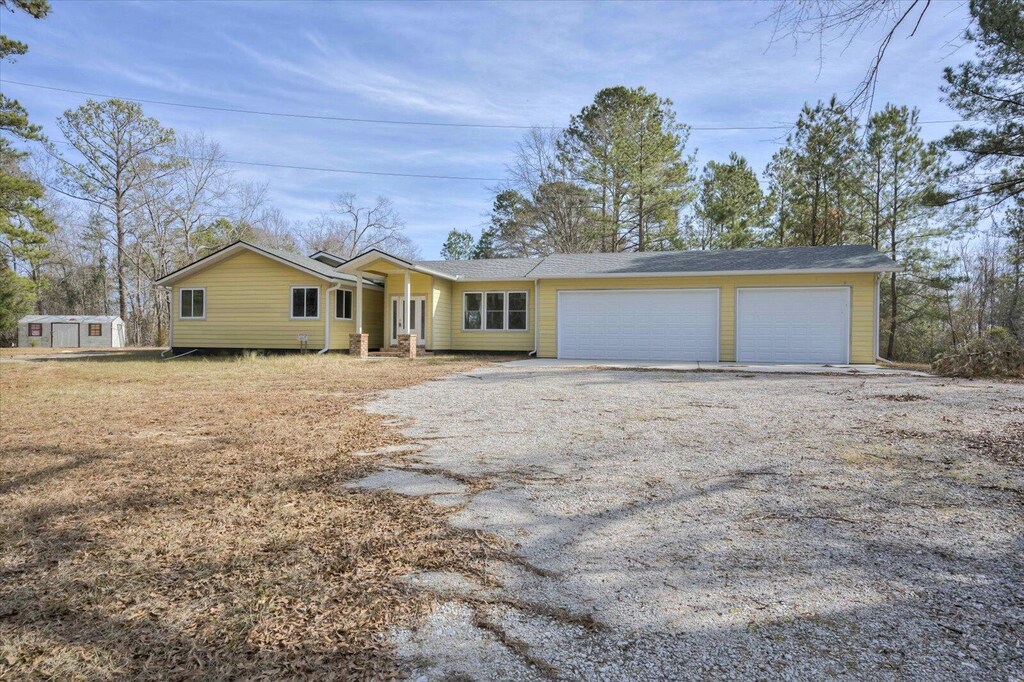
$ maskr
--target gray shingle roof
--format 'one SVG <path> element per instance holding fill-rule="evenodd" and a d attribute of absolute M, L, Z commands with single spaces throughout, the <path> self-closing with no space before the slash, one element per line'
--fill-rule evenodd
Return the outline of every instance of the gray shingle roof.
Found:
<path fill-rule="evenodd" d="M 273 248 L 242 241 L 241 243 L 245 244 L 258 251 L 262 251 L 294 264 L 298 266 L 315 272 L 331 279 L 341 279 L 354 281 L 354 277 L 341 273 L 335 268 L 328 265 L 318 260 L 281 249 Z"/>
<path fill-rule="evenodd" d="M 453 261 L 417 261 L 418 265 L 463 279 L 491 279 L 550 278 L 587 276 L 592 277 L 637 274 L 739 272 L 747 271 L 894 270 L 899 268 L 895 262 L 868 245 L 848 245 L 844 246 L 768 248 L 712 251 L 688 251 L 572 254 L 556 254 L 541 258 L 494 259 Z"/>
<path fill-rule="evenodd" d="M 415 261 L 419 266 L 445 274 L 468 279 L 509 279 L 524 278 L 537 265 L 544 259 L 538 258 L 509 258 L 505 259 L 449 260 Z"/>
<path fill-rule="evenodd" d="M 19 320 L 20 324 L 27 323 L 66 322 L 89 323 L 109 323 L 120 319 L 120 317 L 115 315 L 26 315 Z"/>
<path fill-rule="evenodd" d="M 633 274 L 725 272 L 792 270 L 869 270 L 896 266 L 895 262 L 866 244 L 845 246 L 767 248 L 759 249 L 592 254 L 558 254 L 547 257 L 530 273 L 532 277 L 587 276 Z"/>

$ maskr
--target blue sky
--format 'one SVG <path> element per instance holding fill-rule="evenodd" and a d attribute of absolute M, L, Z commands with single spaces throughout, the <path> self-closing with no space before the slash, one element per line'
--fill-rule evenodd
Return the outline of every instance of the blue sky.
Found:
<path fill-rule="evenodd" d="M 0 11 L 3 32 L 29 44 L 31 53 L 14 64 L 3 64 L 0 78 L 113 95 L 224 107 L 363 118 L 506 125 L 563 125 L 604 86 L 638 84 L 674 101 L 679 120 L 694 126 L 750 126 L 792 123 L 804 102 L 852 93 L 875 51 L 874 36 L 826 49 L 820 65 L 816 45 L 771 44 L 768 2 L 615 3 L 489 3 L 169 2 L 57 2 L 42 22 Z M 501 178 L 522 130 L 385 125 L 268 117 L 144 104 L 145 112 L 181 132 L 206 132 L 234 160 L 387 172 Z M 334 194 L 351 191 L 369 200 L 380 193 L 393 199 L 425 257 L 436 257 L 449 228 L 478 230 L 485 220 L 497 182 L 401 178 L 238 166 L 237 176 L 270 182 L 270 199 L 290 220 L 305 222 L 325 208 Z M 936 2 L 914 37 L 897 36 L 884 63 L 876 100 L 920 107 L 924 121 L 956 118 L 940 100 L 941 67 L 968 58 L 958 39 L 968 13 L 964 2 Z M 736 150 L 761 170 L 779 144 L 774 131 L 694 131 L 689 139 L 701 165 Z M 3 84 L 4 93 L 17 98 L 52 137 L 60 137 L 53 123 L 60 113 L 83 102 L 84 96 Z M 926 125 L 925 135 L 938 138 L 950 125 Z"/>

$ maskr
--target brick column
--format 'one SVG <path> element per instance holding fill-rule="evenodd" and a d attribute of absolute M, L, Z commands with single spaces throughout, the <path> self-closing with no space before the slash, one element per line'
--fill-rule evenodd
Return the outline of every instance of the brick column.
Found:
<path fill-rule="evenodd" d="M 418 338 L 416 335 L 401 334 L 397 336 L 397 342 L 398 352 L 400 357 L 407 357 L 411 359 L 416 357 Z"/>
<path fill-rule="evenodd" d="M 368 357 L 368 334 L 351 333 L 349 350 L 351 356 L 364 359 Z"/>

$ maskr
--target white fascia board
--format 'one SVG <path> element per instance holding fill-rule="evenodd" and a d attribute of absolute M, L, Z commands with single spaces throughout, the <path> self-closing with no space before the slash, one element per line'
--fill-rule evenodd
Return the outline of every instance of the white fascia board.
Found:
<path fill-rule="evenodd" d="M 324 281 L 333 282 L 341 278 L 330 277 L 287 260 L 243 242 L 237 242 L 227 247 L 207 256 L 154 282 L 155 286 L 166 286 L 188 275 L 217 263 L 242 249 L 247 250 L 293 268 L 307 273 Z"/>
<path fill-rule="evenodd" d="M 412 261 L 408 261 L 379 250 L 374 249 L 359 255 L 348 261 L 338 269 L 342 272 L 353 274 L 359 271 L 363 265 L 378 260 L 384 260 L 397 266 L 412 271 L 453 281 L 458 281 L 458 277 L 423 267 Z"/>

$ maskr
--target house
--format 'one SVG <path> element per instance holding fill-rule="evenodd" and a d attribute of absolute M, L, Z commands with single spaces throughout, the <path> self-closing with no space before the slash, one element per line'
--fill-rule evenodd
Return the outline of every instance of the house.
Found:
<path fill-rule="evenodd" d="M 20 319 L 18 325 L 18 347 L 101 348 L 118 348 L 126 345 L 125 324 L 119 316 L 93 315 L 29 315 Z"/>
<path fill-rule="evenodd" d="M 322 252 L 305 257 L 238 241 L 158 281 L 172 292 L 172 345 L 175 350 L 222 348 L 346 349 L 364 356 L 368 349 L 395 346 L 413 356 L 417 348 L 444 351 L 516 351 L 549 358 L 873 364 L 877 354 L 879 287 L 880 275 L 900 269 L 895 262 L 868 246 L 797 247 L 719 251 L 565 254 L 544 257 L 453 261 L 408 260 L 374 249 L 347 261 Z"/>

